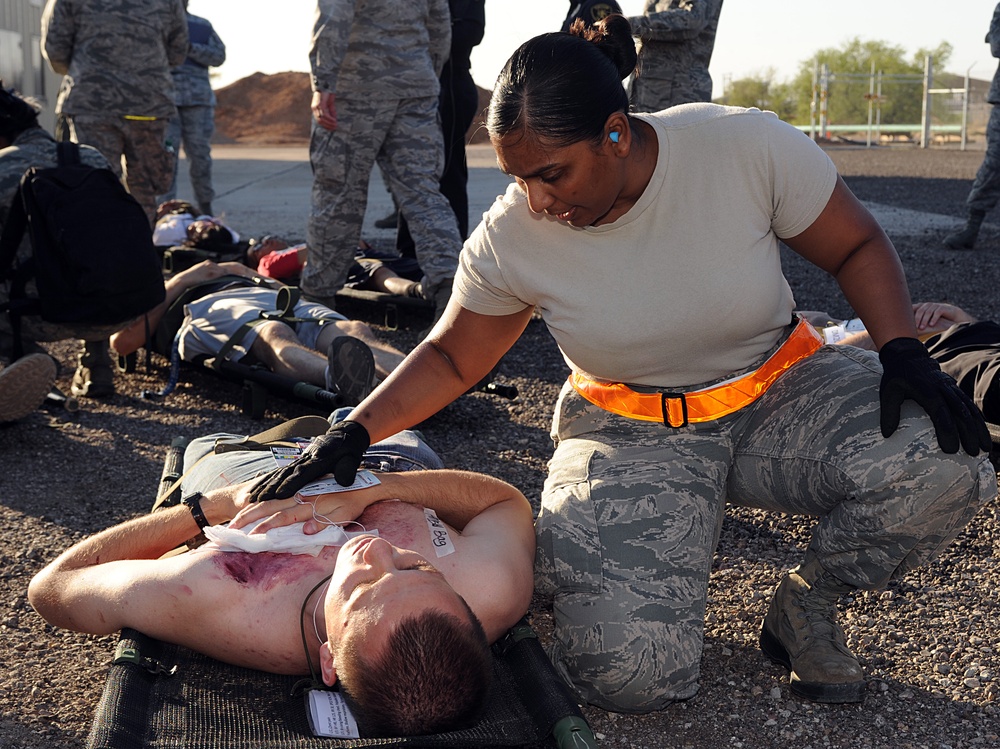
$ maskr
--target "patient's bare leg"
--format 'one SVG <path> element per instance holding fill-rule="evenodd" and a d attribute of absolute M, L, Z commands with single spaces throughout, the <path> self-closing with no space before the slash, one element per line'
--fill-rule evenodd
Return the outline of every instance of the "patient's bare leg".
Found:
<path fill-rule="evenodd" d="M 276 373 L 301 380 L 325 388 L 325 378 L 326 356 L 304 346 L 287 324 L 277 321 L 261 324 L 257 329 L 258 334 L 251 347 L 251 353 L 271 370 Z"/>
<path fill-rule="evenodd" d="M 373 354 L 379 379 L 383 379 L 400 364 L 405 357 L 403 353 L 394 347 L 379 340 L 369 326 L 362 322 L 353 320 L 343 320 L 324 325 L 317 339 L 316 344 L 318 351 L 324 352 L 323 359 L 325 365 L 325 353 L 334 338 L 346 335 L 359 339 L 369 346 Z"/>

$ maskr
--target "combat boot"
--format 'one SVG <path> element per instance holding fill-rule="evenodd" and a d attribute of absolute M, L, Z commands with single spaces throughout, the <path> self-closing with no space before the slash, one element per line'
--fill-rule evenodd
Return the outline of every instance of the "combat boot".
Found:
<path fill-rule="evenodd" d="M 961 250 L 973 248 L 986 214 L 984 210 L 970 209 L 969 216 L 966 226 L 961 230 L 950 234 L 945 237 L 943 241 L 944 245 L 951 249 Z"/>
<path fill-rule="evenodd" d="M 114 378 L 108 351 L 108 343 L 106 339 L 99 341 L 84 341 L 82 350 L 79 356 L 78 365 L 71 383 L 71 391 L 73 395 L 80 397 L 101 398 L 110 396 L 115 394 Z"/>
<path fill-rule="evenodd" d="M 814 558 L 787 573 L 775 590 L 760 634 L 760 646 L 765 655 L 790 671 L 790 688 L 793 693 L 813 701 L 827 703 L 849 703 L 863 701 L 865 689 L 864 674 L 856 658 L 847 647 L 843 630 L 837 623 L 836 604 L 841 595 L 853 589 L 825 571 Z"/>

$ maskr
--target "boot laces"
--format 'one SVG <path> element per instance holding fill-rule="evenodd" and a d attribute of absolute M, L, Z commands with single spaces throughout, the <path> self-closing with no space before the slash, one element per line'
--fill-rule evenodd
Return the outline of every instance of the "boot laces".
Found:
<path fill-rule="evenodd" d="M 800 589 L 794 592 L 794 600 L 800 610 L 796 616 L 806 621 L 808 625 L 808 632 L 804 634 L 805 638 L 826 640 L 839 645 L 843 639 L 843 633 L 836 621 L 837 615 L 835 594 L 826 594 L 820 591 L 815 584 L 811 587 L 806 589 Z"/>

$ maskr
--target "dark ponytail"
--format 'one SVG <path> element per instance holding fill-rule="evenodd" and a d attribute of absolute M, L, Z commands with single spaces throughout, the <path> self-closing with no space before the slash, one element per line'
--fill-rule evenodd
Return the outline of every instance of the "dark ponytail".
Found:
<path fill-rule="evenodd" d="M 563 146 L 578 142 L 602 139 L 605 122 L 612 113 L 628 111 L 628 96 L 621 82 L 636 69 L 637 56 L 629 22 L 622 16 L 613 15 L 588 28 L 580 21 L 575 22 L 569 33 L 557 32 L 535 37 L 521 46 L 508 61 L 498 79 L 490 103 L 487 126 L 491 139 L 496 140 L 516 131 L 528 133 L 554 146 Z"/>

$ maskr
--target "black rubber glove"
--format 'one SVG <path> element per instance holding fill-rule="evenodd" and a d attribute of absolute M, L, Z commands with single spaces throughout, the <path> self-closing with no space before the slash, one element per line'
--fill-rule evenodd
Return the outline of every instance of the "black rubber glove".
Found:
<path fill-rule="evenodd" d="M 983 416 L 974 403 L 940 367 L 921 342 L 914 338 L 901 337 L 888 342 L 878 352 L 884 371 L 880 386 L 881 431 L 884 437 L 889 437 L 898 427 L 902 402 L 906 399 L 913 399 L 927 412 L 933 422 L 940 447 L 946 453 L 953 454 L 958 452 L 960 446 L 971 456 L 978 455 L 980 451 L 989 452 L 991 445 L 990 435 Z"/>
<path fill-rule="evenodd" d="M 341 486 L 349 486 L 353 483 L 365 452 L 370 445 L 370 435 L 364 426 L 355 421 L 342 421 L 333 425 L 326 434 L 316 438 L 295 462 L 273 471 L 264 477 L 251 491 L 250 500 L 256 502 L 291 497 L 302 488 L 330 472 Z"/>

